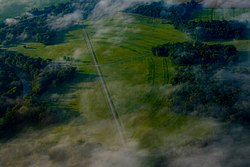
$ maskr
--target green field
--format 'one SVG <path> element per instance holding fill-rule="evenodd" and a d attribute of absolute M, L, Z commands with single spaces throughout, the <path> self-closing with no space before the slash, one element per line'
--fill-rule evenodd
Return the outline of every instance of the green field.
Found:
<path fill-rule="evenodd" d="M 115 16 L 106 18 L 100 21 L 84 21 L 88 31 L 103 74 L 117 110 L 119 114 L 125 129 L 125 135 L 129 143 L 136 141 L 139 147 L 153 152 L 177 152 L 188 147 L 193 143 L 205 142 L 211 138 L 220 131 L 221 124 L 211 119 L 200 118 L 192 116 L 187 116 L 181 115 L 171 112 L 168 97 L 171 92 L 174 88 L 169 84 L 167 78 L 171 78 L 175 67 L 168 59 L 153 56 L 151 50 L 153 46 L 160 45 L 169 42 L 176 42 L 193 41 L 186 34 L 175 29 L 172 25 L 166 24 L 162 24 L 162 20 L 133 15 L 119 13 Z M 78 113 L 78 117 L 72 119 L 67 122 L 58 125 L 54 125 L 40 130 L 27 129 L 16 138 L 9 142 L 8 145 L 0 144 L 1 148 L 0 153 L 5 152 L 5 156 L 0 158 L 0 162 L 3 160 L 11 166 L 27 166 L 28 162 L 23 159 L 35 159 L 39 162 L 47 158 L 44 154 L 51 151 L 51 148 L 57 147 L 63 145 L 68 149 L 68 147 L 80 147 L 85 143 L 100 143 L 104 147 L 119 147 L 120 144 L 111 114 L 108 108 L 104 93 L 101 88 L 84 36 L 82 29 L 77 29 L 67 32 L 63 32 L 65 37 L 64 42 L 54 45 L 48 46 L 38 43 L 28 43 L 17 46 L 10 49 L 35 57 L 49 58 L 58 61 L 62 61 L 64 57 L 71 57 L 74 59 L 69 62 L 79 69 L 74 80 L 63 85 L 60 88 L 51 90 L 43 96 L 43 100 L 59 111 L 67 114 Z M 225 43 L 236 45 L 242 51 L 248 51 L 249 45 L 249 41 L 229 41 Z M 70 159 L 69 162 L 80 163 L 77 156 Z M 10 154 L 17 156 L 15 161 L 8 161 Z M 25 146 L 28 153 L 19 150 Z M 69 154 L 75 154 L 72 149 Z M 29 156 L 23 156 L 29 153 Z"/>
<path fill-rule="evenodd" d="M 216 124 L 211 121 L 203 122 L 203 120 L 193 117 L 188 117 L 175 114 L 169 111 L 169 104 L 166 98 L 173 88 L 166 82 L 166 73 L 173 74 L 174 66 L 169 60 L 153 56 L 151 50 L 153 46 L 160 45 L 169 42 L 176 42 L 193 41 L 185 34 L 179 31 L 175 30 L 173 26 L 168 24 L 161 24 L 161 20 L 132 15 L 127 15 L 121 14 L 113 18 L 104 21 L 103 26 L 104 32 L 99 32 L 95 28 L 99 23 L 90 24 L 88 28 L 92 34 L 91 38 L 99 61 L 102 66 L 102 70 L 110 90 L 118 111 L 122 116 L 122 121 L 127 129 L 132 138 L 138 138 L 143 148 L 149 148 L 154 149 L 168 143 L 170 146 L 175 135 L 184 135 L 181 140 L 174 144 L 183 144 L 194 139 L 201 140 L 208 136 Z M 156 135 L 156 143 L 152 142 Z M 167 65 L 168 71 L 165 70 Z"/>

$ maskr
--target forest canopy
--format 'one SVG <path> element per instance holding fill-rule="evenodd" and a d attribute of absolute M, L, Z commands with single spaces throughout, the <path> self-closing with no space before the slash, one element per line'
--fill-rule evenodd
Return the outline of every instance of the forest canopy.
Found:
<path fill-rule="evenodd" d="M 170 57 L 174 64 L 181 65 L 194 65 L 199 64 L 203 65 L 222 64 L 227 64 L 231 62 L 235 62 L 238 58 L 239 54 L 238 50 L 232 45 L 220 45 L 222 44 L 209 45 L 202 43 L 198 42 L 194 43 L 190 42 L 185 42 L 183 43 L 166 43 L 166 44 L 155 47 L 152 48 L 152 51 L 155 56 L 168 57 Z"/>
<path fill-rule="evenodd" d="M 243 124 L 249 124 L 250 120 L 249 104 L 248 101 L 250 97 L 250 92 L 247 88 L 250 81 L 249 75 L 250 73 L 249 69 L 244 67 L 238 67 L 236 64 L 239 56 L 239 52 L 233 45 L 209 45 L 201 43 L 190 43 L 187 42 L 183 43 L 169 43 L 152 48 L 152 51 L 155 56 L 159 56 L 169 58 L 175 66 L 175 73 L 170 83 L 176 88 L 169 97 L 172 104 L 172 110 L 178 113 L 213 117 L 220 120 L 228 122 L 235 122 Z"/>
<path fill-rule="evenodd" d="M 47 59 L 35 58 L 31 58 L 19 53 L 12 52 L 0 50 L 0 104 L 1 102 L 0 111 L 0 137 L 5 134 L 11 129 L 16 128 L 20 124 L 24 123 L 41 122 L 51 119 L 51 114 L 47 113 L 48 109 L 45 105 L 40 102 L 40 98 L 43 93 L 47 91 L 51 87 L 56 87 L 63 82 L 71 79 L 74 75 L 76 69 L 69 65 L 62 63 L 57 63 Z"/>
<path fill-rule="evenodd" d="M 27 42 L 31 41 L 40 42 L 46 44 L 53 44 L 56 36 L 56 31 L 61 30 L 54 28 L 53 24 L 57 24 L 61 24 L 62 27 L 58 26 L 61 28 L 67 28 L 79 22 L 83 19 L 86 19 L 91 12 L 94 8 L 98 1 L 99 0 L 94 0 L 88 3 L 89 0 L 73 0 L 66 3 L 61 3 L 57 5 L 52 5 L 41 10 L 36 8 L 31 10 L 27 12 L 22 16 L 19 17 L 6 19 L 5 22 L 0 23 L 0 44 L 7 46 L 13 44 L 23 42 Z"/>

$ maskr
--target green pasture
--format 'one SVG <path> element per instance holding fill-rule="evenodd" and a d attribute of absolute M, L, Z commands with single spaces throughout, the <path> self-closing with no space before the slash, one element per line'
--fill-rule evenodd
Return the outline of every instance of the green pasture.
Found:
<path fill-rule="evenodd" d="M 171 24 L 162 24 L 163 20 L 134 15 L 119 14 L 117 16 L 103 20 L 102 29 L 97 28 L 101 23 L 89 23 L 88 30 L 91 34 L 91 40 L 110 91 L 114 100 L 115 105 L 127 130 L 129 137 L 139 139 L 141 147 L 155 149 L 167 144 L 181 145 L 195 139 L 202 140 L 206 138 L 214 131 L 216 124 L 210 120 L 205 121 L 202 119 L 175 114 L 170 111 L 170 102 L 166 99 L 174 88 L 169 84 L 167 79 L 172 77 L 174 70 L 174 65 L 167 58 L 153 57 L 151 50 L 153 46 L 160 45 L 169 42 L 178 42 L 193 41 L 186 34 L 177 30 Z M 180 134 L 184 135 L 181 140 L 172 140 Z M 153 138 L 158 141 L 154 144 Z M 168 140 L 173 141 L 168 143 Z"/>

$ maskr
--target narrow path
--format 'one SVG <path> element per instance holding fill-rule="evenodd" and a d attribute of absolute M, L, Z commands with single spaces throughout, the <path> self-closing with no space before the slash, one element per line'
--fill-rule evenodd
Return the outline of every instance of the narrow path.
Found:
<path fill-rule="evenodd" d="M 92 45 L 88 34 L 86 29 L 85 28 L 83 29 L 86 41 L 91 53 L 97 73 L 100 79 L 100 83 L 101 83 L 103 89 L 106 96 L 107 101 L 114 120 L 115 121 L 115 125 L 117 129 L 120 139 L 123 145 L 125 145 L 126 141 L 125 143 L 124 130 L 121 121 L 113 103 L 112 98 L 109 91 L 106 83 L 104 79 L 96 56 Z"/>

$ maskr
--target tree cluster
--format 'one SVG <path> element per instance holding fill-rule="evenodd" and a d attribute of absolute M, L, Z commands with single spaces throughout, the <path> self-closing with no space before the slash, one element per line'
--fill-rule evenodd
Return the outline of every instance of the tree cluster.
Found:
<path fill-rule="evenodd" d="M 60 3 L 56 5 L 52 5 L 40 10 L 36 8 L 32 9 L 30 12 L 31 14 L 35 16 L 39 16 L 48 14 L 52 16 L 62 15 L 66 15 L 67 14 L 72 13 L 77 10 L 79 10 L 81 11 L 83 15 L 83 19 L 86 19 L 99 1 L 100 0 L 71 0 L 68 2 L 64 3 Z"/>
<path fill-rule="evenodd" d="M 191 21 L 185 24 L 184 27 L 185 31 L 187 31 L 193 38 L 205 41 L 211 40 L 224 39 L 228 40 L 229 39 L 242 39 L 246 38 L 249 34 L 247 24 L 236 21 L 224 21 L 226 20 L 221 21 L 217 20 L 212 20 L 214 21 Z"/>
<path fill-rule="evenodd" d="M 26 42 L 31 41 L 40 42 L 46 44 L 52 44 L 54 41 L 56 35 L 55 31 L 51 29 L 48 23 L 49 17 L 60 17 L 78 10 L 81 11 L 83 18 L 87 18 L 90 13 L 94 8 L 98 1 L 96 0 L 92 1 L 88 0 L 73 0 L 66 3 L 61 3 L 57 5 L 52 5 L 41 10 L 35 8 L 28 12 L 24 15 L 20 17 L 14 18 L 14 22 L 10 24 L 8 23 L 0 23 L 0 44 L 8 46 L 10 44 L 21 42 Z"/>
<path fill-rule="evenodd" d="M 173 110 L 179 113 L 189 114 L 201 116 L 208 116 L 213 117 L 222 121 L 235 122 L 246 125 L 249 125 L 250 121 L 249 103 L 250 93 L 249 89 L 246 89 L 250 81 L 249 75 L 250 71 L 246 69 L 242 69 L 240 70 L 236 67 L 205 68 L 199 65 L 192 65 L 194 66 L 185 67 L 178 70 L 177 71 L 172 83 L 179 88 L 171 94 L 171 98 L 170 96 L 173 106 Z M 243 76 L 248 76 L 245 78 L 240 78 Z"/>
<path fill-rule="evenodd" d="M 59 84 L 72 78 L 75 71 L 75 68 L 66 64 L 52 62 L 51 60 L 46 60 L 39 58 L 31 58 L 18 53 L 0 50 L 0 104 L 1 102 L 0 111 L 0 136 L 5 134 L 11 128 L 17 127 L 18 125 L 23 123 L 40 122 L 45 120 L 50 117 L 44 104 L 41 103 L 40 100 L 41 95 L 45 92 L 51 87 L 55 87 L 59 85 Z"/>
<path fill-rule="evenodd" d="M 191 2 L 183 3 L 175 5 L 168 5 L 163 1 L 148 3 L 139 4 L 134 6 L 134 7 L 126 9 L 125 12 L 139 14 L 147 16 L 159 18 L 166 19 L 175 24 L 182 24 L 193 18 L 201 11 L 202 7 L 200 4 L 193 0 Z"/>
<path fill-rule="evenodd" d="M 171 81 L 171 82 L 176 88 L 169 97 L 173 107 L 173 111 L 180 113 L 213 117 L 223 121 L 236 122 L 243 124 L 249 124 L 250 119 L 249 104 L 250 91 L 247 88 L 250 81 L 250 71 L 246 68 L 241 68 L 235 65 L 238 58 L 239 53 L 234 46 L 212 45 L 208 45 L 200 43 L 181 43 L 171 44 L 170 43 L 156 47 L 152 49 L 154 55 L 158 56 L 169 57 L 176 66 L 175 70 L 175 74 Z"/>
<path fill-rule="evenodd" d="M 9 25 L 7 24 L 1 24 L 0 29 L 0 43 L 6 46 L 10 44 L 16 43 L 18 42 L 33 41 L 40 42 L 46 44 L 50 44 L 52 43 L 55 36 L 56 35 L 54 31 L 50 30 L 46 22 L 47 18 L 46 16 L 34 17 L 28 17 L 24 16 L 19 19 L 17 23 Z"/>
<path fill-rule="evenodd" d="M 190 42 L 186 42 L 182 43 L 167 43 L 163 45 L 157 46 L 152 48 L 152 51 L 155 56 L 168 57 L 170 57 L 174 64 L 179 65 L 184 65 L 188 66 L 193 65 L 197 65 L 199 64 L 205 66 L 203 65 L 220 64 L 226 64 L 234 62 L 238 59 L 239 53 L 235 47 L 231 45 L 220 45 L 222 44 L 209 45 L 202 43 L 198 42 L 194 43 Z"/>

